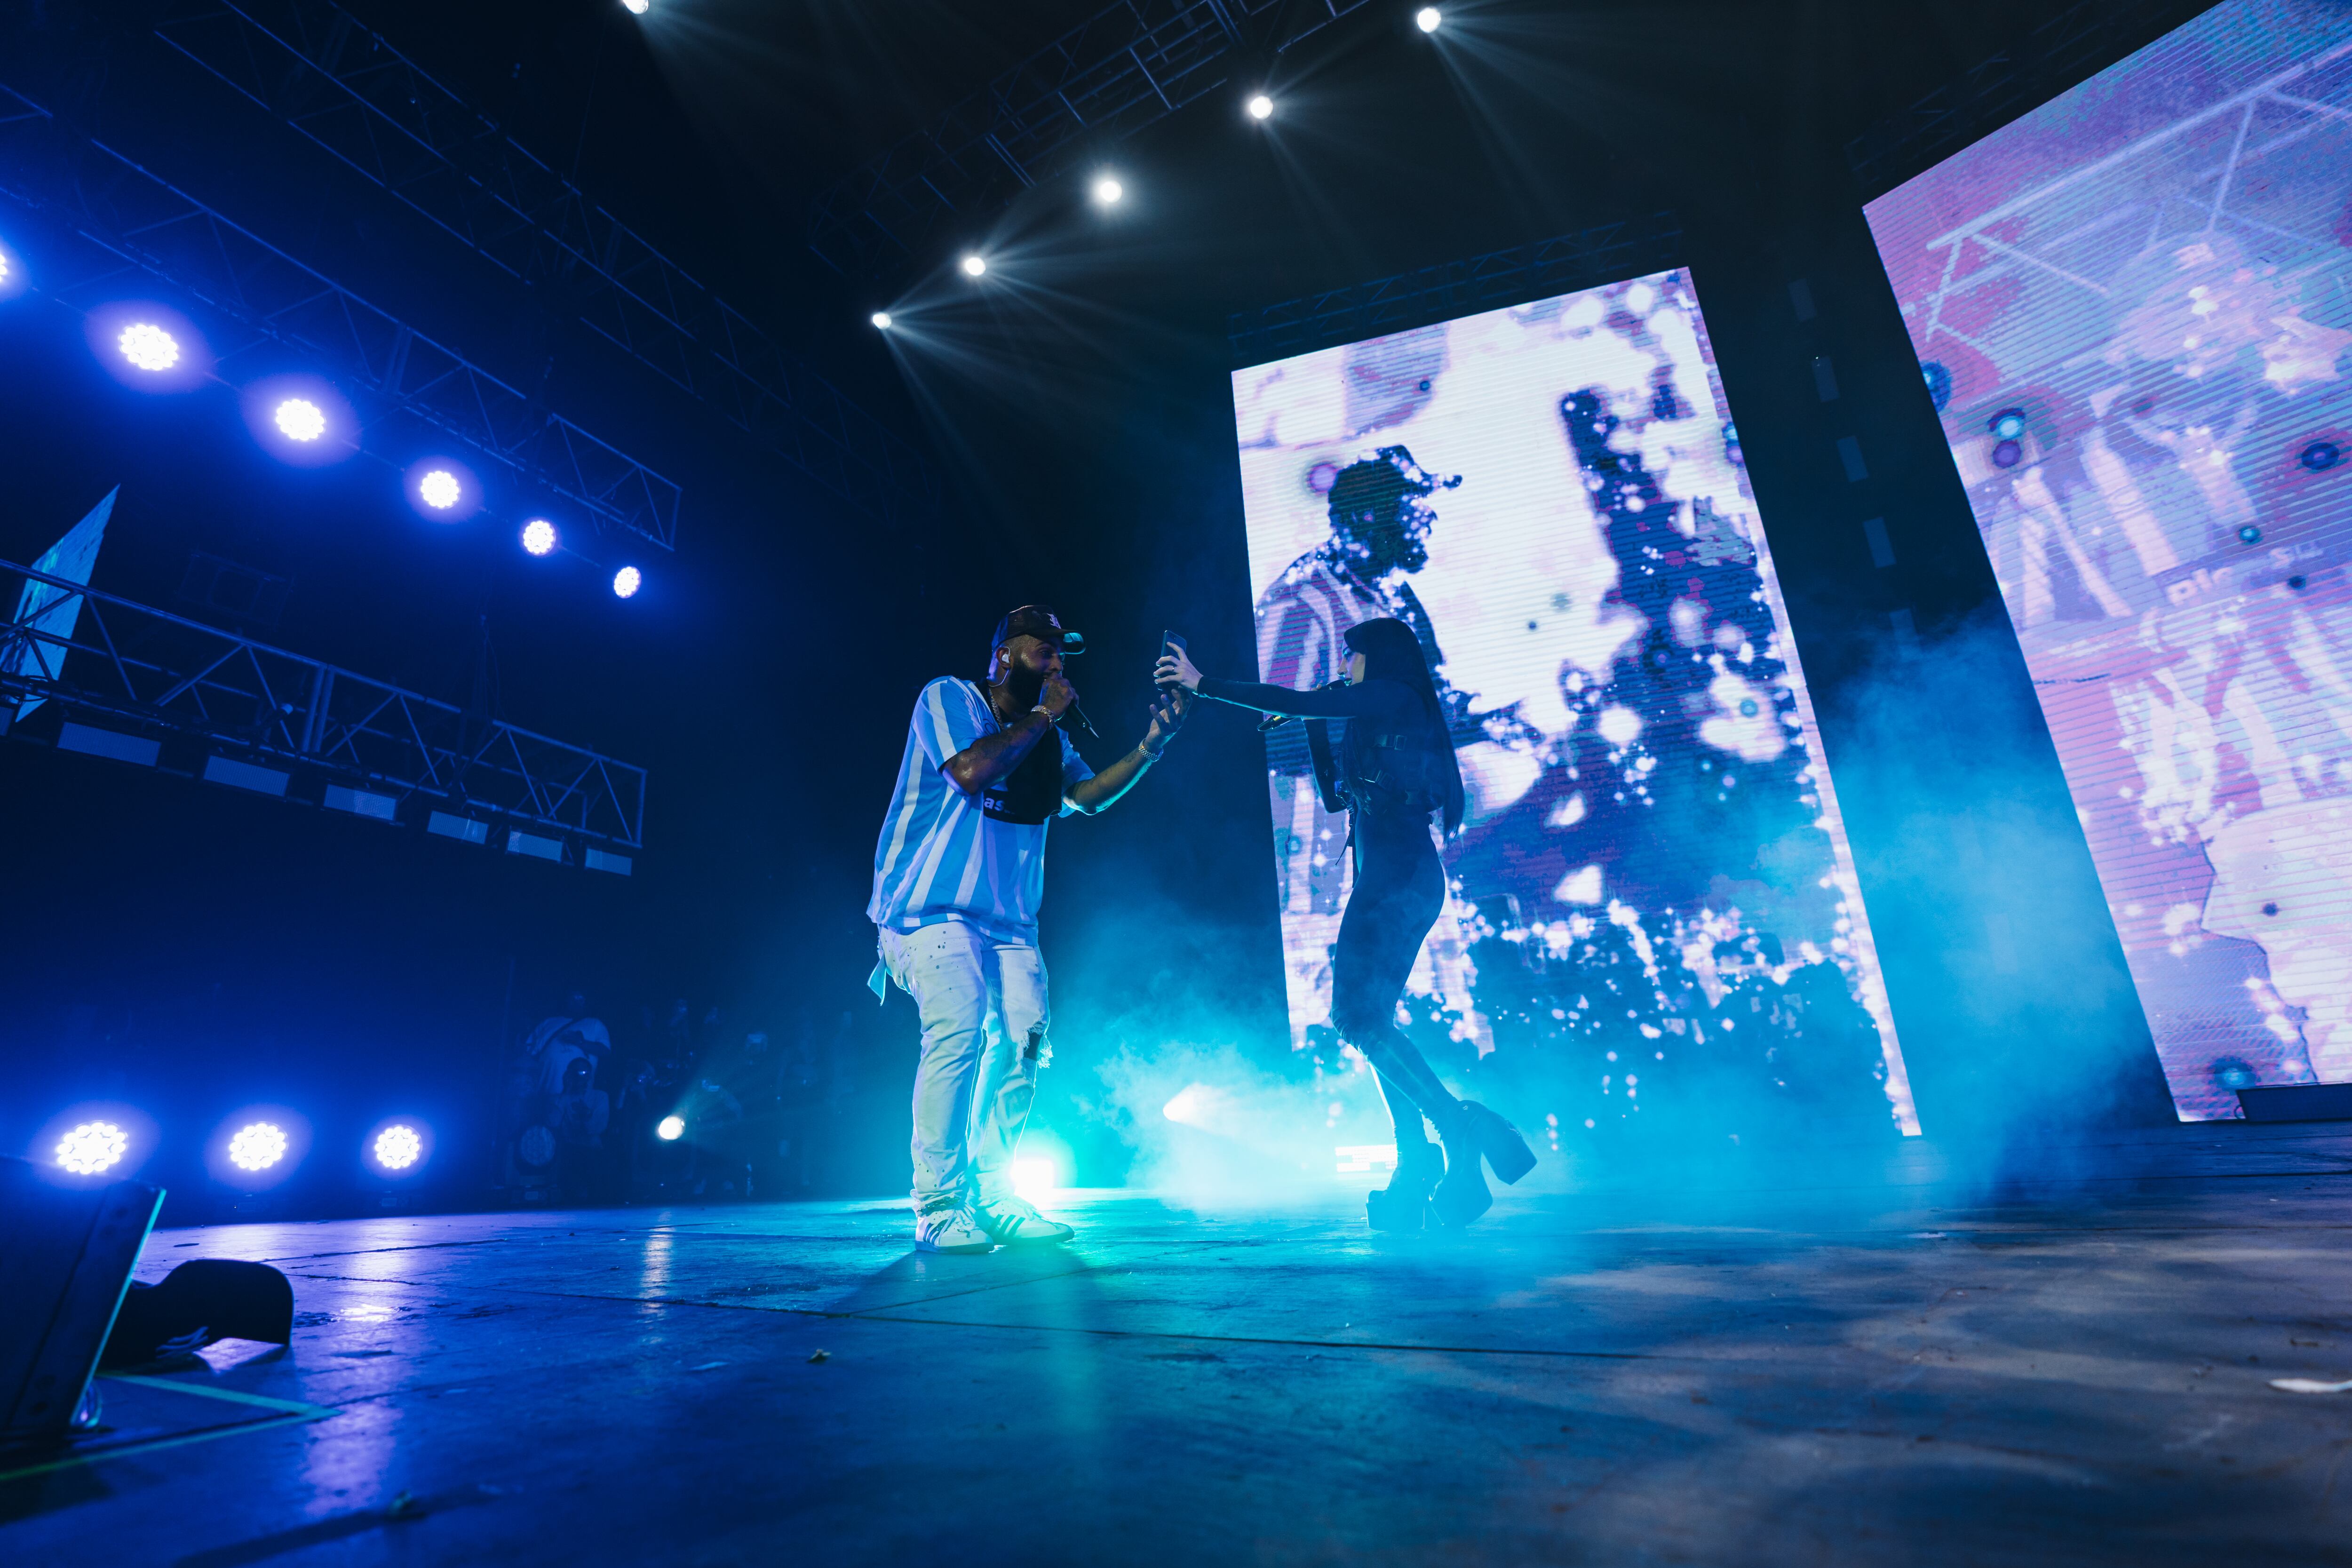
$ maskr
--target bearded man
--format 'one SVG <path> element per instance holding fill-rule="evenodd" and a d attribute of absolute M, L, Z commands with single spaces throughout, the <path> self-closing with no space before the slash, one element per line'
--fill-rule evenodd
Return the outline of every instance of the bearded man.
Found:
<path fill-rule="evenodd" d="M 917 701 L 893 800 L 879 837 L 869 916 L 877 928 L 881 961 L 872 980 L 878 996 L 893 980 L 917 1002 L 923 1031 L 913 1099 L 913 1195 L 918 1251 L 984 1254 L 1000 1243 L 1067 1239 L 1072 1228 L 1045 1216 L 1013 1191 L 1010 1169 L 1049 1054 L 1046 975 L 1036 941 L 1046 830 L 1056 815 L 1101 813 L 1139 782 L 1180 727 L 1192 700 L 1160 696 L 1139 744 L 1097 774 L 1056 725 L 1077 701 L 1064 666 L 1084 645 L 1045 605 L 1028 605 L 1010 612 L 995 628 L 986 684 L 950 677 L 930 681 Z"/>

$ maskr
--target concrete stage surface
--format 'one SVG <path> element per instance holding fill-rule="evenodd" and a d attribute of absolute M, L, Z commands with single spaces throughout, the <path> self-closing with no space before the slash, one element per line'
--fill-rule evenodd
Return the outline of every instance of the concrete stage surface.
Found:
<path fill-rule="evenodd" d="M 1511 1194 L 1470 1234 L 1373 1235 L 1348 1193 L 1261 1212 L 1196 1212 L 1144 1193 L 1064 1194 L 1078 1240 L 965 1259 L 912 1256 L 903 1205 L 886 1201 L 366 1219 L 157 1233 L 141 1277 L 198 1255 L 268 1259 L 293 1276 L 302 1321 L 289 1353 L 236 1345 L 145 1382 L 105 1379 L 110 1425 L 84 1457 L 0 1482 L 0 1559 L 16 1568 L 71 1564 L 1097 1563 L 2352 1563 L 2352 1395 L 2281 1392 L 2272 1378 L 2352 1378 L 2352 1267 L 2346 1246 L 2352 1141 L 2335 1131 L 2234 1128 L 2138 1148 L 2059 1193 L 1969 1200 L 1952 1184 L 1767 1184 L 1741 1194 Z"/>

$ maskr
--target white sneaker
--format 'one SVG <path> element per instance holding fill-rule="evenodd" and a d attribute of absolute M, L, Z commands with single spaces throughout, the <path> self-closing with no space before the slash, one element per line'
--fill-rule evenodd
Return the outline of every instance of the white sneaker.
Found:
<path fill-rule="evenodd" d="M 916 1247 L 917 1251 L 947 1254 L 985 1254 L 993 1250 L 996 1243 L 988 1230 L 979 1223 L 972 1209 L 966 1207 L 918 1218 Z"/>
<path fill-rule="evenodd" d="M 979 1226 L 1000 1244 L 1039 1241 L 1066 1241 L 1075 1235 L 1073 1227 L 1044 1216 L 1031 1205 L 1017 1196 L 1008 1195 L 991 1206 L 975 1205 L 974 1211 Z"/>

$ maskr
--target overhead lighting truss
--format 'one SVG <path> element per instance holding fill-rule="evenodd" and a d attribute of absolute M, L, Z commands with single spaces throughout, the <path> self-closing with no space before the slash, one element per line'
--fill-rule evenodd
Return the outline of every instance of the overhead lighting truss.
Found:
<path fill-rule="evenodd" d="M 0 730 L 36 702 L 119 738 L 196 742 L 186 753 L 268 770 L 312 786 L 339 785 L 405 806 L 413 797 L 457 816 L 579 838 L 593 847 L 641 849 L 646 770 L 400 688 L 13 563 L 0 561 L 0 593 L 15 604 L 36 584 L 42 614 L 0 626 Z"/>
<path fill-rule="evenodd" d="M 34 101 L 0 85 L 0 192 L 53 216 L 110 257 L 165 281 L 253 333 L 292 348 L 374 395 L 386 408 L 412 415 L 594 515 L 669 550 L 675 547 L 680 494 L 677 485 L 256 236 L 110 148 L 79 135 Z M 86 308 L 118 270 L 79 279 L 79 289 L 49 279 L 47 290 Z"/>
<path fill-rule="evenodd" d="M 175 0 L 155 30 L 158 37 L 510 275 L 533 283 L 562 279 L 584 324 L 781 455 L 830 492 L 885 522 L 920 522 L 938 512 L 941 491 L 935 471 L 913 447 L 440 82 L 329 0 Z"/>
<path fill-rule="evenodd" d="M 1685 262 L 1684 230 L 1675 213 L 1661 211 L 1502 250 L 1330 290 L 1231 316 L 1228 339 L 1237 365 L 1256 364 L 1489 310 L 1664 270 Z"/>
<path fill-rule="evenodd" d="M 812 250 L 846 276 L 879 278 L 922 254 L 950 220 L 974 221 L 994 213 L 1024 190 L 1063 172 L 1105 142 L 1125 138 L 1213 91 L 1226 80 L 1225 61 L 1238 49 L 1286 49 L 1369 0 L 1118 0 L 828 189 L 817 201 L 808 233 Z"/>

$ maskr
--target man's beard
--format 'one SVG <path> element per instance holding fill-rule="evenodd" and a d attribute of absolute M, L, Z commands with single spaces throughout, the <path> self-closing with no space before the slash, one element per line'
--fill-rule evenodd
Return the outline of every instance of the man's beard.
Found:
<path fill-rule="evenodd" d="M 1044 672 L 1015 665 L 1008 670 L 1005 679 L 1007 689 L 1015 701 L 1024 710 L 1036 704 L 1042 693 L 1045 678 Z"/>

